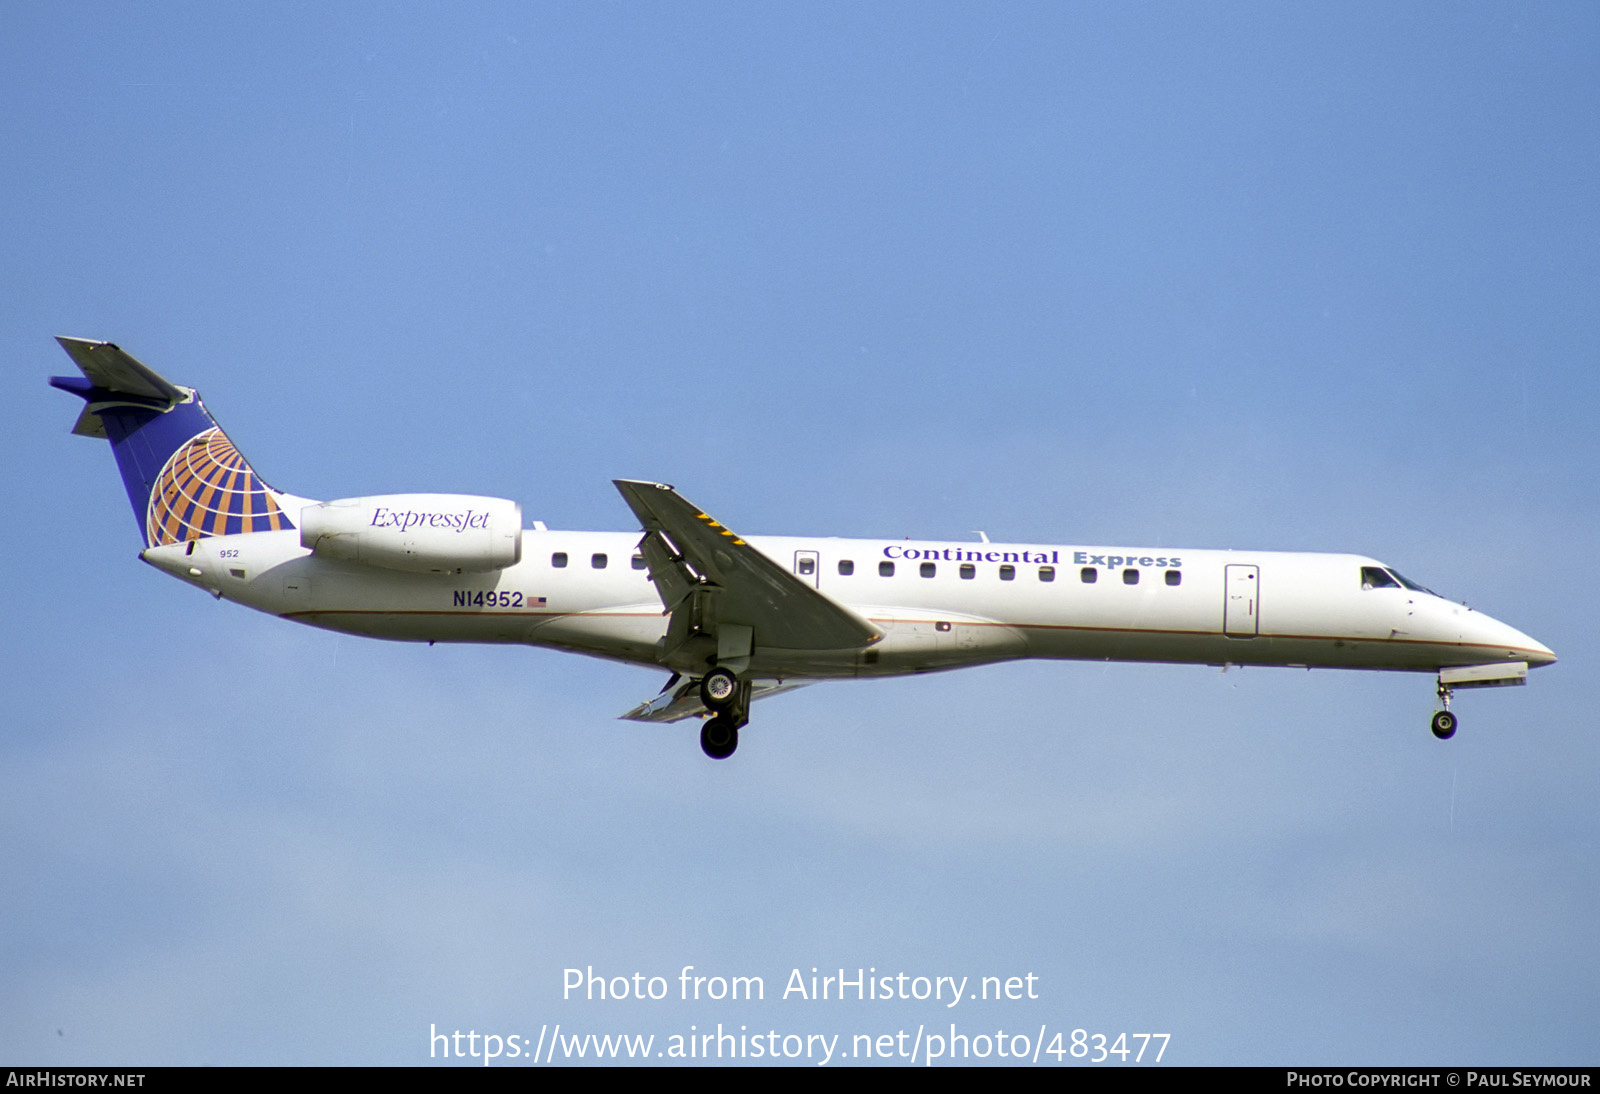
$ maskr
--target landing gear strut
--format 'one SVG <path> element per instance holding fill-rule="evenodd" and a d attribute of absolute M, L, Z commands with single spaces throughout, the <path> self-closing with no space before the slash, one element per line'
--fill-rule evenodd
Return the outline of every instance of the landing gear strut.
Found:
<path fill-rule="evenodd" d="M 1457 718 L 1449 709 L 1452 691 L 1450 686 L 1440 682 L 1438 686 L 1438 695 L 1443 708 L 1433 714 L 1431 721 L 1431 731 L 1439 740 L 1446 740 L 1452 737 L 1456 731 L 1458 724 Z"/>
<path fill-rule="evenodd" d="M 728 668 L 718 667 L 708 672 L 700 681 L 700 699 L 712 715 L 702 725 L 700 743 L 705 754 L 712 759 L 727 759 L 738 747 L 738 730 L 749 722 L 748 713 L 751 688 L 749 681 L 742 679 Z"/>

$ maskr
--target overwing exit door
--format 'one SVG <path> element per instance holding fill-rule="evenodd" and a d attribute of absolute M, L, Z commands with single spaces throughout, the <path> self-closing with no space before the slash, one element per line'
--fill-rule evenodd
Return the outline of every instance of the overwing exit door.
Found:
<path fill-rule="evenodd" d="M 820 588 L 820 568 L 818 552 L 810 550 L 800 550 L 795 552 L 794 571 L 801 579 L 811 586 Z"/>

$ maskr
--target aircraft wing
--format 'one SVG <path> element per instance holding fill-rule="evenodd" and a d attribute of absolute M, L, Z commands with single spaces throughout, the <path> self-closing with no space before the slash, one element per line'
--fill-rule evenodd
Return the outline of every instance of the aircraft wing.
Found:
<path fill-rule="evenodd" d="M 670 486 L 650 482 L 613 480 L 646 532 L 640 546 L 652 579 L 668 612 L 693 616 L 692 627 L 715 638 L 723 654 L 748 655 L 753 646 L 795 650 L 836 650 L 862 648 L 881 639 L 881 632 L 868 621 L 828 597 L 762 553 L 682 497 Z"/>
<path fill-rule="evenodd" d="M 670 723 L 709 713 L 701 700 L 697 681 L 689 680 L 672 687 L 678 681 L 675 677 L 666 690 L 652 700 L 642 703 L 620 716 L 621 720 L 661 723 Z M 752 682 L 751 700 L 758 699 L 806 686 L 810 681 L 788 682 L 770 679 L 758 679 Z"/>

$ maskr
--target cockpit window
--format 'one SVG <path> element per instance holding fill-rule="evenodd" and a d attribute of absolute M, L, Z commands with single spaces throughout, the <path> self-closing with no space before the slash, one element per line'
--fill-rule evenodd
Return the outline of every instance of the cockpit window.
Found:
<path fill-rule="evenodd" d="M 1371 589 L 1389 587 L 1400 587 L 1400 583 L 1385 570 L 1379 567 L 1362 567 L 1361 572 L 1362 589 Z"/>
<path fill-rule="evenodd" d="M 1408 589 L 1430 595 L 1437 596 L 1433 591 L 1410 580 L 1396 571 L 1390 569 L 1389 573 L 1403 586 Z"/>
<path fill-rule="evenodd" d="M 1361 568 L 1362 589 L 1369 589 L 1389 587 L 1402 587 L 1409 590 L 1435 596 L 1439 595 L 1431 590 L 1412 581 L 1392 569 L 1370 566 Z"/>

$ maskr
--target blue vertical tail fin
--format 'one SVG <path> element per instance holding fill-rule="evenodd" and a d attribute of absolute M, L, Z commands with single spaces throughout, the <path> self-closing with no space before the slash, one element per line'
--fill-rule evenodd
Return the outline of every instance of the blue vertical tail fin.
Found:
<path fill-rule="evenodd" d="M 218 426 L 194 390 L 174 385 L 111 343 L 58 336 L 57 340 L 82 371 L 83 377 L 52 377 L 49 383 L 86 401 L 72 432 L 109 440 L 147 547 L 223 535 L 294 528 L 281 506 L 283 495 L 264 484 Z"/>

